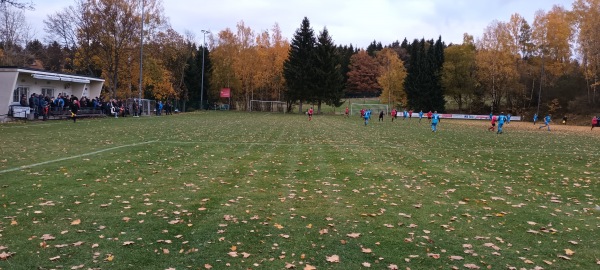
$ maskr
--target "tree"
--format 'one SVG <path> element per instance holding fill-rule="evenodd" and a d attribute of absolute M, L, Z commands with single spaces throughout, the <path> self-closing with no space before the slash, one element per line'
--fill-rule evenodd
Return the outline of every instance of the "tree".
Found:
<path fill-rule="evenodd" d="M 378 97 L 381 93 L 381 87 L 376 79 L 379 77 L 380 67 L 373 57 L 369 56 L 365 50 L 361 50 L 350 58 L 350 66 L 348 74 L 348 79 L 346 87 L 347 95 L 355 97 Z"/>
<path fill-rule="evenodd" d="M 581 67 L 586 80 L 587 88 L 587 102 L 591 104 L 599 102 L 597 91 L 598 85 L 600 85 L 600 20 L 597 19 L 600 17 L 600 0 L 578 0 L 573 3 L 573 25 L 578 29 L 577 36 L 578 45 L 577 50 L 581 56 L 582 60 Z"/>
<path fill-rule="evenodd" d="M 510 50 L 511 46 L 510 37 L 506 23 L 493 21 L 485 30 L 482 38 L 476 44 L 478 50 L 476 55 L 477 71 L 478 79 L 482 86 L 490 97 L 492 101 L 491 106 L 491 111 L 495 112 L 500 109 L 500 104 L 508 89 L 518 84 L 518 76 L 517 67 L 515 59 L 516 55 Z"/>
<path fill-rule="evenodd" d="M 200 93 L 201 75 L 201 60 L 198 56 L 202 54 L 200 53 L 195 44 L 189 44 L 192 49 L 188 58 L 185 66 L 184 83 L 184 87 L 180 97 L 183 100 L 187 101 L 192 100 L 193 105 L 197 100 L 199 105 L 200 98 L 196 97 L 195 93 Z M 184 106 L 183 111 L 186 111 Z M 193 106 L 198 108 L 200 106 Z M 209 78 L 213 78 L 210 75 Z"/>
<path fill-rule="evenodd" d="M 568 73 L 568 69 L 571 68 L 570 62 L 571 54 L 571 50 L 570 43 L 573 36 L 568 13 L 563 7 L 555 6 L 548 12 L 540 11 L 536 12 L 533 25 L 532 35 L 532 39 L 536 45 L 536 55 L 541 58 L 540 87 L 538 93 L 538 112 L 542 101 L 542 92 L 543 88 L 553 87 L 559 78 Z"/>
<path fill-rule="evenodd" d="M 284 63 L 283 72 L 287 87 L 285 97 L 288 104 L 288 112 L 291 108 L 292 103 L 300 100 L 299 112 L 302 112 L 302 102 L 307 100 L 311 96 L 312 90 L 316 88 L 314 84 L 317 73 L 313 65 L 316 42 L 314 32 L 310 26 L 310 23 L 307 17 L 304 17 L 300 27 L 296 31 L 290 45 L 290 49 L 288 54 L 288 58 Z"/>
<path fill-rule="evenodd" d="M 4 4 L 0 4 L 0 46 L 3 50 L 4 57 L 0 61 L 0 65 L 13 65 L 24 66 L 30 64 L 31 57 L 23 48 L 29 40 L 29 26 L 22 11 L 18 9 L 14 9 L 11 5 L 8 5 Z"/>
<path fill-rule="evenodd" d="M 374 41 L 366 47 L 368 48 L 366 50 L 369 56 L 374 57 L 375 57 L 376 53 L 377 52 L 382 50 L 383 48 L 383 46 L 381 42 Z"/>
<path fill-rule="evenodd" d="M 394 50 L 390 48 L 385 48 L 377 53 L 376 58 L 380 65 L 380 75 L 377 80 L 382 89 L 382 92 L 379 98 L 381 103 L 386 104 L 390 104 L 393 106 L 398 103 L 404 105 L 406 104 L 406 93 L 404 90 L 404 82 L 407 75 L 406 70 L 402 61 Z"/>
<path fill-rule="evenodd" d="M 34 4 L 30 2 L 31 3 L 25 3 L 21 1 L 13 0 L 0 0 L 0 6 L 11 6 L 18 9 L 33 10 L 34 10 Z"/>
<path fill-rule="evenodd" d="M 72 5 L 66 8 L 53 14 L 47 15 L 47 18 L 43 20 L 44 24 L 44 30 L 46 34 L 46 39 L 54 41 L 59 41 L 63 46 L 72 47 L 77 46 L 77 37 L 76 28 L 77 26 L 76 21 L 79 19 L 75 9 Z"/>
<path fill-rule="evenodd" d="M 405 88 L 407 95 L 407 103 L 409 107 L 415 109 L 445 111 L 445 102 L 441 79 L 443 63 L 444 63 L 444 55 L 443 51 L 445 46 L 440 38 L 435 42 L 432 40 L 426 41 L 423 39 L 419 40 L 415 40 L 408 46 L 410 57 L 408 68 L 408 74 L 405 83 Z"/>
<path fill-rule="evenodd" d="M 336 48 L 326 28 L 325 27 L 318 37 L 315 53 L 314 67 L 316 72 L 316 77 L 314 93 L 312 97 L 318 104 L 317 113 L 321 113 L 321 103 L 324 102 L 329 105 L 332 105 L 338 107 L 342 104 L 341 99 L 343 96 L 343 78 L 340 67 L 340 58 L 337 53 Z"/>
<path fill-rule="evenodd" d="M 445 51 L 445 60 L 442 71 L 442 82 L 446 94 L 454 99 L 458 106 L 459 111 L 463 112 L 464 104 L 473 98 L 478 83 L 476 76 L 476 65 L 475 58 L 476 52 L 474 43 L 472 41 L 473 37 L 464 33 L 463 44 L 450 46 Z"/>
<path fill-rule="evenodd" d="M 350 60 L 352 56 L 353 55 L 358 52 L 352 45 L 346 46 L 347 45 L 341 46 L 337 46 L 337 54 L 339 55 L 340 59 L 340 71 L 342 74 L 343 79 L 342 81 L 344 94 L 347 95 L 347 92 L 346 88 L 348 79 L 348 75 L 350 64 Z"/>
<path fill-rule="evenodd" d="M 47 61 L 45 64 L 45 68 L 52 71 L 61 72 L 63 69 L 64 64 L 65 60 L 64 58 L 63 51 L 59 44 L 55 41 L 48 45 L 47 50 L 46 48 L 47 54 Z"/>

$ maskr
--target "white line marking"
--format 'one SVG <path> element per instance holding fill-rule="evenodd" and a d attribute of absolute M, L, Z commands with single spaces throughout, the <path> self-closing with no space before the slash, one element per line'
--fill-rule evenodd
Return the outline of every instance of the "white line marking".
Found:
<path fill-rule="evenodd" d="M 61 161 L 73 159 L 92 155 L 117 149 L 122 148 L 148 144 L 153 143 L 158 141 L 156 140 L 152 141 L 151 141 L 119 146 L 114 147 L 100 150 L 92 152 L 74 156 L 61 158 L 57 159 L 34 164 L 26 165 L 15 168 L 8 169 L 0 171 L 0 174 L 16 171 L 43 165 Z"/>

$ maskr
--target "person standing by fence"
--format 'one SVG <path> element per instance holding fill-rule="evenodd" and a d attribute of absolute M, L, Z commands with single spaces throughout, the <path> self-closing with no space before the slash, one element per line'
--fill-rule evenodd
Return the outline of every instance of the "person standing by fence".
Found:
<path fill-rule="evenodd" d="M 599 120 L 597 116 L 594 116 L 592 119 L 591 125 L 591 129 L 592 131 L 594 127 L 597 126 L 598 126 L 598 122 Z"/>

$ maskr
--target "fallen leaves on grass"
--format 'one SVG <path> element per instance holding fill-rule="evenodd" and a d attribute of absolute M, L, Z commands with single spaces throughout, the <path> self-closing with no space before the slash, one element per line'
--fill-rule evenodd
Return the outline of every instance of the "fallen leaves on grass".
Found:
<path fill-rule="evenodd" d="M 330 256 L 326 256 L 326 260 L 327 262 L 338 263 L 340 262 L 340 259 L 338 255 L 334 255 Z"/>
<path fill-rule="evenodd" d="M 350 233 L 346 235 L 351 238 L 356 238 L 360 237 L 361 233 Z"/>

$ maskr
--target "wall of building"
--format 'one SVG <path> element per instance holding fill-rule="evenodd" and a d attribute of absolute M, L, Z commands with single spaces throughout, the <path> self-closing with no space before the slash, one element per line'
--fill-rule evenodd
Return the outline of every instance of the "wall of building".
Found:
<path fill-rule="evenodd" d="M 15 84 L 17 79 L 17 72 L 0 72 L 0 87 L 0 122 L 4 122 L 7 120 L 7 116 L 9 109 L 9 105 L 12 104 L 12 97 L 14 89 Z"/>

